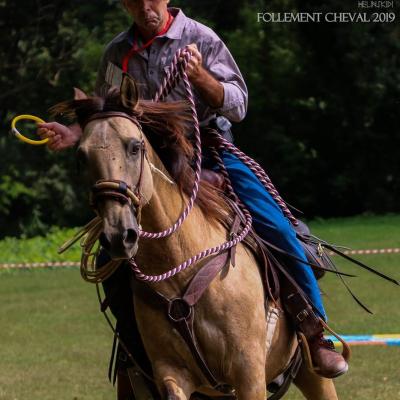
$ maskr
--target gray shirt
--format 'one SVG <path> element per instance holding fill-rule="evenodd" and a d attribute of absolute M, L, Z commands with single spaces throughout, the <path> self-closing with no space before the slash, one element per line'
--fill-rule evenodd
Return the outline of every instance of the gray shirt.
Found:
<path fill-rule="evenodd" d="M 166 33 L 156 38 L 149 48 L 137 53 L 130 59 L 128 72 L 137 82 L 140 89 L 141 98 L 151 99 L 157 91 L 172 60 L 177 50 L 195 42 L 203 58 L 203 67 L 224 86 L 224 99 L 223 106 L 218 109 L 213 109 L 203 100 L 198 92 L 194 89 L 195 101 L 199 119 L 203 125 L 218 113 L 235 122 L 241 121 L 246 115 L 248 100 L 248 91 L 239 69 L 227 47 L 217 35 L 208 27 L 185 16 L 181 10 L 176 8 L 168 8 L 174 18 L 172 24 Z M 107 45 L 103 55 L 98 73 L 95 92 L 100 95 L 104 94 L 112 84 L 118 85 L 121 78 L 121 67 L 123 59 L 133 45 L 133 25 L 129 30 L 122 32 Z M 185 98 L 184 86 L 181 82 L 171 93 L 167 99 L 174 100 L 181 100 Z"/>

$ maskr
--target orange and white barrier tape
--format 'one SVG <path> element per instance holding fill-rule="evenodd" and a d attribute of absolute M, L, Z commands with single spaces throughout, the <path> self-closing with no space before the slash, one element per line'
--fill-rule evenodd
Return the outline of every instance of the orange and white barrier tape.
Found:
<path fill-rule="evenodd" d="M 21 269 L 29 269 L 52 268 L 75 267 L 80 267 L 80 262 L 74 262 L 69 261 L 65 262 L 47 262 L 25 263 L 0 263 L 0 270 Z M 349 250 L 345 250 L 343 254 L 350 255 L 366 255 L 389 254 L 400 254 L 400 248 L 386 248 L 382 249 L 371 249 Z M 329 255 L 336 255 L 332 252 L 328 252 Z"/>
<path fill-rule="evenodd" d="M 385 254 L 396 254 L 400 253 L 400 248 L 386 248 L 382 249 L 369 249 L 351 250 L 347 250 L 343 251 L 344 254 L 349 255 L 364 255 Z M 330 255 L 335 255 L 335 253 L 331 252 L 327 253 Z"/>
<path fill-rule="evenodd" d="M 6 263 L 0 264 L 0 270 L 24 269 L 30 269 L 51 268 L 56 267 L 60 268 L 71 267 L 78 267 L 80 266 L 80 262 L 72 262 L 66 261 L 68 262 L 46 262 L 24 263 Z"/>

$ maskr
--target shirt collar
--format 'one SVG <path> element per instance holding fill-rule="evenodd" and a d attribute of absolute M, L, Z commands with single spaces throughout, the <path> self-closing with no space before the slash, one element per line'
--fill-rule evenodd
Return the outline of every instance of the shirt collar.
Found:
<path fill-rule="evenodd" d="M 170 7 L 172 8 L 168 8 L 169 12 L 171 13 L 174 18 L 174 19 L 170 28 L 169 29 L 164 35 L 160 36 L 161 37 L 166 37 L 170 39 L 181 39 L 186 22 L 186 17 L 182 10 L 178 8 Z"/>

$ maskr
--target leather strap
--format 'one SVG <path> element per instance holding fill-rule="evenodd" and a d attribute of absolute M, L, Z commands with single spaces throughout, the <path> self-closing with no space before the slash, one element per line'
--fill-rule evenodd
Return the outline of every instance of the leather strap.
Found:
<path fill-rule="evenodd" d="M 269 298 L 276 303 L 279 296 L 280 287 L 279 283 L 279 279 L 274 265 L 270 260 L 272 256 L 268 250 L 268 248 L 263 244 L 262 239 L 258 236 L 254 230 L 251 230 L 249 235 L 254 241 L 257 248 L 253 249 L 258 257 L 259 264 L 263 274 L 264 274 L 264 283 L 267 296 Z M 230 205 L 243 223 L 245 222 L 245 217 L 242 212 L 240 208 L 233 200 L 227 199 Z"/>
<path fill-rule="evenodd" d="M 229 253 L 225 252 L 215 257 L 202 267 L 197 273 L 191 281 L 188 286 L 182 299 L 187 302 L 190 306 L 194 306 L 202 296 L 210 284 L 217 275 L 223 268 L 227 264 Z"/>
<path fill-rule="evenodd" d="M 145 379 L 145 377 L 141 374 L 139 370 L 134 367 L 127 368 L 127 372 L 133 393 L 134 395 L 134 399 L 138 399 L 154 400 L 155 398 L 149 388 L 148 384 Z M 120 400 L 125 400 L 124 398 Z"/>
<path fill-rule="evenodd" d="M 178 331 L 185 342 L 188 346 L 194 358 L 198 364 L 203 374 L 214 389 L 219 391 L 224 394 L 229 394 L 233 393 L 233 388 L 226 384 L 218 381 L 208 366 L 198 346 L 193 327 L 195 306 L 202 296 L 212 281 L 227 263 L 229 254 L 227 251 L 209 260 L 196 274 L 187 288 L 183 297 L 179 297 L 171 299 L 156 291 L 155 292 L 162 301 L 167 307 L 167 314 L 170 321 Z"/>
<path fill-rule="evenodd" d="M 86 125 L 90 122 L 94 120 L 104 119 L 112 117 L 121 117 L 129 120 L 134 123 L 134 124 L 140 128 L 140 124 L 137 118 L 124 112 L 114 111 L 107 111 L 103 112 L 95 113 L 81 123 L 81 126 L 82 130 L 85 129 Z"/>

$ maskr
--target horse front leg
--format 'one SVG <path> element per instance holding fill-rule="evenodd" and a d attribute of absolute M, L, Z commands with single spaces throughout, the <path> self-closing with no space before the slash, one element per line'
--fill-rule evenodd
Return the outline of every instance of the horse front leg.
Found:
<path fill-rule="evenodd" d="M 192 394 L 195 390 L 195 385 L 191 377 L 186 369 L 181 369 L 167 365 L 163 363 L 155 363 L 153 369 L 156 382 L 160 393 L 163 399 L 168 400 L 189 400 Z"/>
<path fill-rule="evenodd" d="M 180 386 L 175 378 L 168 376 L 163 378 L 163 382 L 165 390 L 167 396 L 166 399 L 169 400 L 187 400 L 190 398 L 190 394 L 185 392 L 182 386 Z"/>
<path fill-rule="evenodd" d="M 301 390 L 306 399 L 311 400 L 338 400 L 336 390 L 332 379 L 328 379 L 321 377 L 308 369 L 306 365 L 303 363 L 294 382 L 297 387 Z"/>
<path fill-rule="evenodd" d="M 255 381 L 248 381 L 245 386 L 239 385 L 236 389 L 237 400 L 266 400 L 266 396 L 265 379 L 263 382 Z"/>
<path fill-rule="evenodd" d="M 265 364 L 265 350 L 260 348 L 251 352 L 238 354 L 238 358 L 241 359 L 241 366 L 240 370 L 237 370 L 234 377 L 234 385 L 236 390 L 237 400 L 266 400 L 266 388 L 265 381 L 266 383 Z"/>

